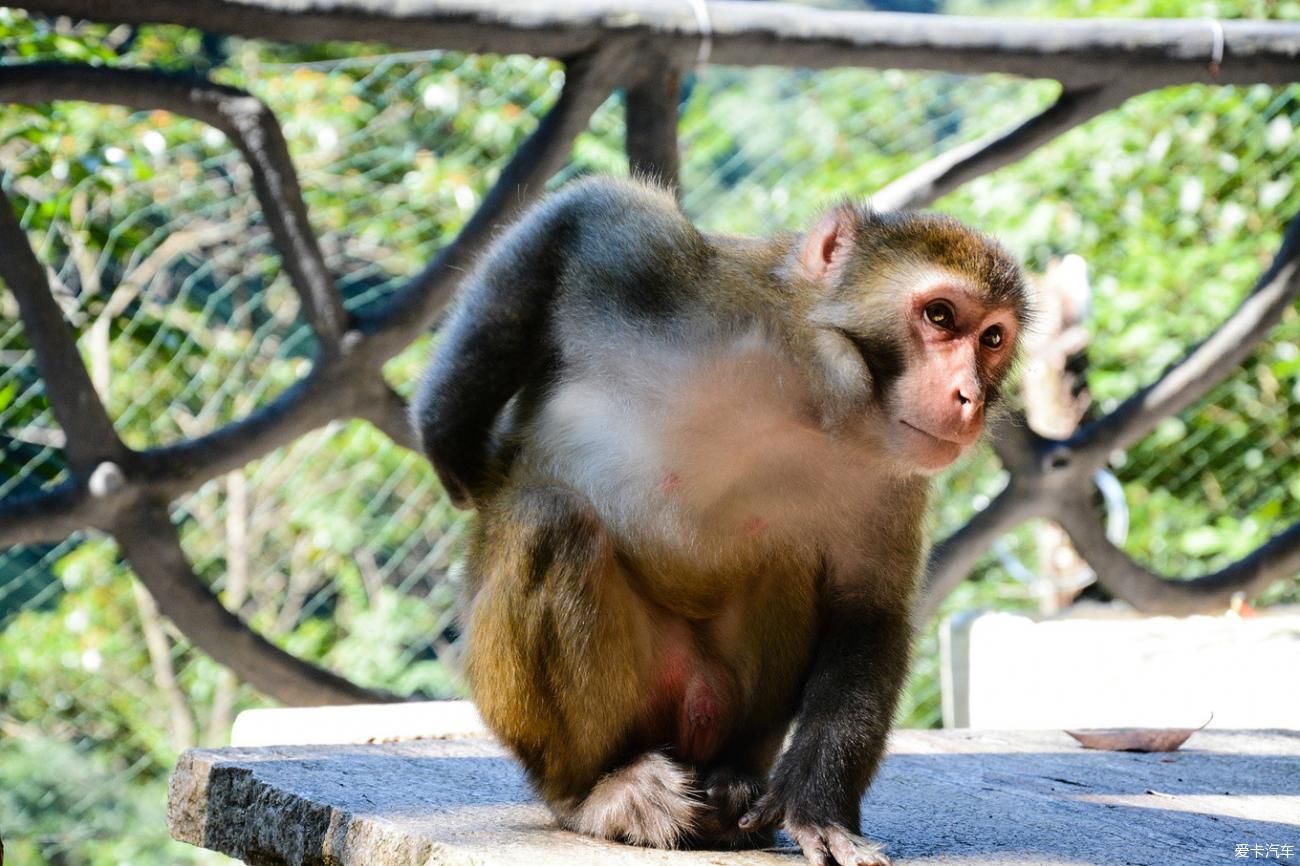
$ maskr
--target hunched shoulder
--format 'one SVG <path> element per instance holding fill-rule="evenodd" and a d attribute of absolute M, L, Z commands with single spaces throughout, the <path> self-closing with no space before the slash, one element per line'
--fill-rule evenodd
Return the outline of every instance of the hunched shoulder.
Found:
<path fill-rule="evenodd" d="M 682 213 L 673 194 L 662 187 L 632 180 L 601 177 L 580 181 L 558 193 L 552 204 L 566 229 L 566 253 L 560 278 L 569 296 L 610 312 L 656 316 L 667 315 L 693 294 L 714 253 L 709 243 Z"/>

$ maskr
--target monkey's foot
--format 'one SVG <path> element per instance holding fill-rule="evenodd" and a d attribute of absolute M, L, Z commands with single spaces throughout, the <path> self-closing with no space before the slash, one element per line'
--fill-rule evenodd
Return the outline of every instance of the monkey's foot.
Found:
<path fill-rule="evenodd" d="M 797 823 L 787 821 L 785 829 L 801 848 L 807 860 L 814 866 L 829 866 L 833 863 L 839 866 L 891 866 L 891 861 L 885 854 L 882 846 L 835 824 L 817 825 Z"/>
<path fill-rule="evenodd" d="M 763 788 L 762 781 L 729 768 L 716 768 L 703 779 L 703 808 L 699 816 L 693 843 L 695 847 L 733 849 L 764 847 L 772 843 L 773 833 L 766 831 L 741 831 L 738 826 L 739 819 L 748 812 L 761 795 Z"/>
<path fill-rule="evenodd" d="M 602 778 L 576 808 L 562 818 L 562 823 L 569 829 L 590 835 L 639 845 L 662 848 L 674 848 L 693 833 L 702 807 L 694 788 L 694 776 L 690 771 L 660 753 L 650 752 Z"/>

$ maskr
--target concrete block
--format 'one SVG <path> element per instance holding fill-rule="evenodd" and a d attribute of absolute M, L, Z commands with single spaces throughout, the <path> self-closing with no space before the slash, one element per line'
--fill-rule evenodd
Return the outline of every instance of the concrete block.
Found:
<path fill-rule="evenodd" d="M 1300 611 L 1293 609 L 1266 610 L 1245 619 L 1232 616 L 1147 617 L 1114 606 L 1082 606 L 1063 616 L 1046 619 L 1003 613 L 977 613 L 952 618 L 942 632 L 945 725 L 950 727 L 1033 728 L 1121 727 L 1125 726 L 1198 727 L 1213 717 L 1213 727 L 1300 729 Z"/>
<path fill-rule="evenodd" d="M 476 709 L 469 701 L 430 701 L 393 704 L 261 709 L 244 711 L 237 716 L 232 728 L 231 746 L 244 746 L 376 743 L 486 734 L 486 729 Z"/>

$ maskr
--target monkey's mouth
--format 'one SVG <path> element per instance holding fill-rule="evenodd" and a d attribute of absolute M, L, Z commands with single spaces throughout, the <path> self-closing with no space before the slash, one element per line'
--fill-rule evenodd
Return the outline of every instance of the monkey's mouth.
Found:
<path fill-rule="evenodd" d="M 956 445 L 960 447 L 962 443 L 937 436 L 901 418 L 900 423 L 911 430 L 920 434 L 933 442 L 940 443 L 947 445 Z"/>
<path fill-rule="evenodd" d="M 900 423 L 909 433 L 910 441 L 903 444 L 902 459 L 924 473 L 930 474 L 943 470 L 957 460 L 965 448 L 961 443 L 935 435 L 922 428 L 903 419 L 899 419 Z"/>

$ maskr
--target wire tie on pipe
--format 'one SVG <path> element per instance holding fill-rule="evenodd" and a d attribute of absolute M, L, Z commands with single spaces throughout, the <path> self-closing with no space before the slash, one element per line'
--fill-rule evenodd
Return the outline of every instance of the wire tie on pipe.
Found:
<path fill-rule="evenodd" d="M 697 70 L 702 69 L 708 62 L 711 54 L 713 39 L 713 33 L 710 15 L 706 0 L 689 0 L 700 32 L 700 41 L 696 61 Z"/>
<path fill-rule="evenodd" d="M 1216 18 L 1208 18 L 1204 20 L 1211 26 L 1212 42 L 1209 69 L 1211 76 L 1218 78 L 1224 56 L 1225 42 L 1225 34 L 1223 26 L 1220 20 Z"/>

